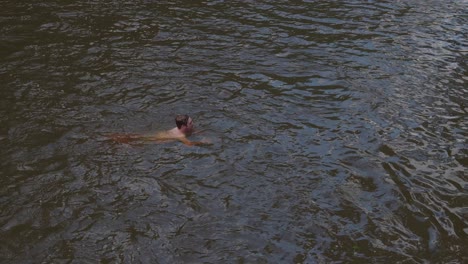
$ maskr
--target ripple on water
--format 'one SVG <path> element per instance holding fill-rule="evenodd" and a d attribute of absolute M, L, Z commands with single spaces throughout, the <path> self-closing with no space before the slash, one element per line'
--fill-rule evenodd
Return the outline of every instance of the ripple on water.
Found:
<path fill-rule="evenodd" d="M 209 262 L 388 262 L 464 262 L 467 236 L 466 131 L 466 31 L 465 4 L 455 1 L 425 5 L 396 2 L 386 3 L 326 2 L 306 1 L 299 3 L 266 2 L 262 3 L 212 1 L 184 3 L 115 2 L 49 3 L 5 3 L 0 19 L 1 50 L 0 77 L 4 84 L 0 98 L 0 236 L 0 257 L 7 262 L 72 262 Z M 189 148 L 179 143 L 127 145 L 108 141 L 103 135 L 110 133 L 141 133 L 172 128 L 174 114 L 189 113 L 203 133 L 192 136 L 194 140 L 211 139 L 212 146 Z"/>

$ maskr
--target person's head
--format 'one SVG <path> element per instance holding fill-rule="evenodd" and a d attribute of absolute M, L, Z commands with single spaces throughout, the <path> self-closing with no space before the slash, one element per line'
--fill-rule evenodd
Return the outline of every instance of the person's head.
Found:
<path fill-rule="evenodd" d="M 187 115 L 177 115 L 175 119 L 176 124 L 178 129 L 182 131 L 182 132 L 186 134 L 190 134 L 192 132 L 193 128 L 193 123 L 192 118 L 191 118 Z"/>

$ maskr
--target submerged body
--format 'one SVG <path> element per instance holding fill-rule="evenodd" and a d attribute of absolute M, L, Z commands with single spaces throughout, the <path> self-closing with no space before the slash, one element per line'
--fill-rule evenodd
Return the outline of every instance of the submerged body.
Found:
<path fill-rule="evenodd" d="M 187 115 L 176 115 L 175 121 L 177 126 L 175 128 L 165 131 L 156 132 L 155 134 L 144 135 L 134 134 L 116 134 L 110 135 L 111 139 L 120 143 L 129 143 L 135 141 L 150 141 L 163 142 L 179 140 L 186 145 L 190 146 L 197 145 L 208 144 L 208 142 L 196 142 L 188 140 L 188 138 L 193 132 L 193 120 Z"/>

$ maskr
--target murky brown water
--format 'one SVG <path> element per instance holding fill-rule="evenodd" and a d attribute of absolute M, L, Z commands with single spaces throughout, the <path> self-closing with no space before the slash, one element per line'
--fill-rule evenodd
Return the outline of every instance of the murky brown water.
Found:
<path fill-rule="evenodd" d="M 0 263 L 389 263 L 460 263 L 468 261 L 467 104 L 468 3 L 461 1 L 199 1 L 1 1 L 0 20 Z M 213 145 L 204 147 L 187 147 L 180 143 L 128 145 L 105 141 L 104 133 L 144 133 L 173 127 L 173 117 L 178 113 L 190 113 L 199 129 L 209 129 L 193 139 L 211 138 Z"/>

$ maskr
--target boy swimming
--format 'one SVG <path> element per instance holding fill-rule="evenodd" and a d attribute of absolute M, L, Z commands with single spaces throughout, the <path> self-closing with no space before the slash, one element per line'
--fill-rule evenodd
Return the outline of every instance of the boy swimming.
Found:
<path fill-rule="evenodd" d="M 175 119 L 176 127 L 172 129 L 165 131 L 161 131 L 156 133 L 152 135 L 124 134 L 116 134 L 108 135 L 111 139 L 120 143 L 129 143 L 133 141 L 152 141 L 163 142 L 179 140 L 183 143 L 188 146 L 200 145 L 205 144 L 210 144 L 207 142 L 197 142 L 188 140 L 188 137 L 192 134 L 194 130 L 194 126 L 192 118 L 187 115 L 177 115 Z"/>

